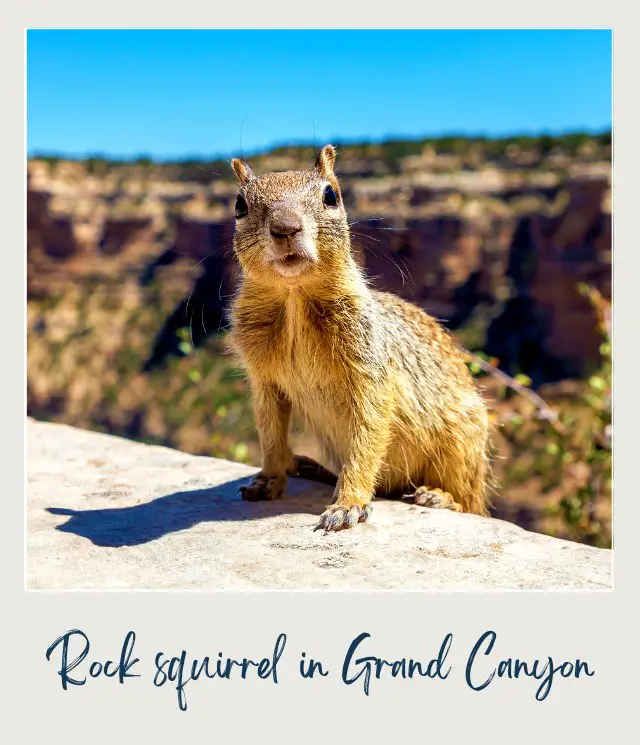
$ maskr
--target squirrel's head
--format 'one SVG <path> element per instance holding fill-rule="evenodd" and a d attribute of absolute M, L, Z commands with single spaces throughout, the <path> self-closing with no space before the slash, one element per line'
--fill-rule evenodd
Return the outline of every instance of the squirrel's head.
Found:
<path fill-rule="evenodd" d="M 349 253 L 349 229 L 339 184 L 333 169 L 336 153 L 333 145 L 327 145 L 319 152 L 313 170 L 270 173 L 256 177 L 244 160 L 234 159 L 231 165 L 240 182 L 235 208 L 236 224 L 234 249 L 244 272 L 257 279 L 295 284 L 309 281 L 321 277 L 327 278 L 327 272 Z"/>

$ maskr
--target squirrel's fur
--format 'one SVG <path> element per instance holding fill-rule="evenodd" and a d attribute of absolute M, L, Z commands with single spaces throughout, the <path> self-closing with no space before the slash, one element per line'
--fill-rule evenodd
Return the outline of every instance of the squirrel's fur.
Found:
<path fill-rule="evenodd" d="M 234 249 L 242 269 L 242 280 L 231 310 L 231 343 L 248 372 L 263 457 L 262 470 L 243 491 L 246 499 L 274 499 L 283 493 L 287 476 L 296 473 L 295 459 L 288 444 L 291 416 L 300 418 L 317 441 L 324 467 L 338 476 L 332 505 L 321 516 L 319 527 L 329 530 L 349 527 L 368 518 L 375 493 L 412 494 L 416 503 L 487 515 L 486 489 L 489 476 L 489 419 L 487 409 L 460 351 L 440 324 L 419 308 L 393 295 L 371 289 L 351 253 L 349 227 L 333 166 L 336 150 L 326 145 L 310 172 L 269 173 L 256 178 L 244 161 L 234 160 L 232 165 L 241 183 Z"/>

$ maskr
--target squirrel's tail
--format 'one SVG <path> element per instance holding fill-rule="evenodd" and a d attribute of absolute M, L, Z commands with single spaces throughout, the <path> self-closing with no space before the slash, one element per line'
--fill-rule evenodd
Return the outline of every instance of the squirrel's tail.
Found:
<path fill-rule="evenodd" d="M 287 472 L 289 476 L 300 478 L 330 485 L 335 487 L 337 483 L 337 476 L 309 457 L 301 455 L 293 455 L 293 468 Z"/>

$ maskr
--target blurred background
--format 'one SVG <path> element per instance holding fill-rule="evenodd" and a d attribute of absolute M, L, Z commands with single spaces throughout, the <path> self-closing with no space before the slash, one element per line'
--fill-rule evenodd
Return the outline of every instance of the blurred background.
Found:
<path fill-rule="evenodd" d="M 339 149 L 337 165 L 351 219 L 354 251 L 375 285 L 407 297 L 440 319 L 472 354 L 468 364 L 486 391 L 497 426 L 494 514 L 529 529 L 601 546 L 611 546 L 611 400 L 610 323 L 612 229 L 611 206 L 611 34 L 605 31 L 146 31 L 38 30 L 27 34 L 27 199 L 28 415 L 147 442 L 257 464 L 259 454 L 245 379 L 224 348 L 225 310 L 238 278 L 232 248 L 235 185 L 228 159 L 243 154 L 257 172 L 311 167 L 318 148 L 330 141 Z M 302 438 L 298 449 L 314 454 Z"/>

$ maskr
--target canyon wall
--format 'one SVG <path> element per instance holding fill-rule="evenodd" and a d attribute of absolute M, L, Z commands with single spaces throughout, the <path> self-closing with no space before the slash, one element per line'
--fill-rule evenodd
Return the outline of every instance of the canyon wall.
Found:
<path fill-rule="evenodd" d="M 607 161 L 549 162 L 532 167 L 489 164 L 478 170 L 446 170 L 429 152 L 406 159 L 399 174 L 377 176 L 371 164 L 348 162 L 343 179 L 345 200 L 353 223 L 352 240 L 355 253 L 376 287 L 394 292 L 413 301 L 455 329 L 482 317 L 482 345 L 507 371 L 525 371 L 537 382 L 580 374 L 598 359 L 600 342 L 594 311 L 578 289 L 580 282 L 594 286 L 606 297 L 611 297 L 612 220 L 610 205 L 610 165 Z M 36 297 L 62 291 L 68 283 L 89 276 L 138 276 L 143 286 L 152 280 L 158 267 L 188 261 L 205 280 L 211 313 L 220 312 L 234 286 L 237 270 L 232 254 L 234 183 L 221 178 L 200 182 L 153 177 L 88 174 L 79 163 L 59 164 L 55 169 L 40 161 L 29 161 L 27 201 L 28 293 Z M 296 167 L 284 159 L 280 167 Z"/>

